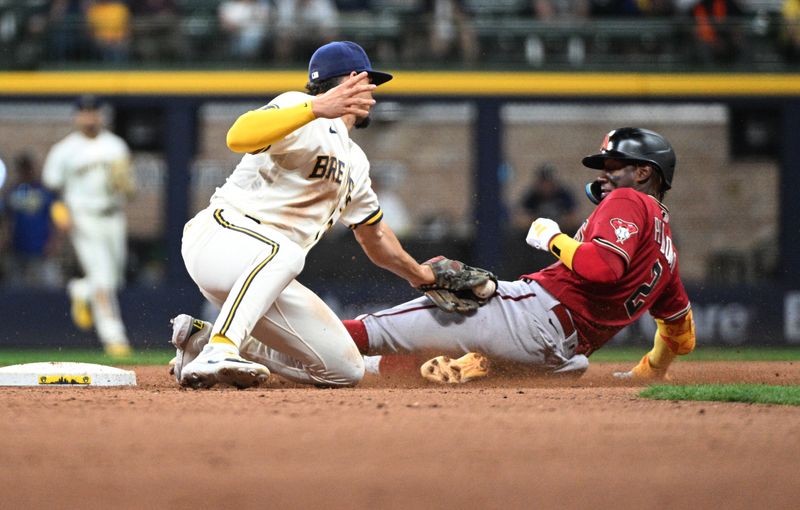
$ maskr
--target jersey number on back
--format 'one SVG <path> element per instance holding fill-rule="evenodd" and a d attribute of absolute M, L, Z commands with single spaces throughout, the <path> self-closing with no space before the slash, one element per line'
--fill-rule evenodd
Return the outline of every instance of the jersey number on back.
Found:
<path fill-rule="evenodd" d="M 638 287 L 634 293 L 625 301 L 625 306 L 628 316 L 632 318 L 644 305 L 648 296 L 656 286 L 662 274 L 662 266 L 659 259 L 657 260 L 651 270 L 652 278 L 649 283 L 644 283 Z"/>

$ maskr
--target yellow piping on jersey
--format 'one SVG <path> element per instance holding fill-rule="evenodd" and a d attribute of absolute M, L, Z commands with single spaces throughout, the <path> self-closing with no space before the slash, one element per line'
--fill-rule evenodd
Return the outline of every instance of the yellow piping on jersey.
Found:
<path fill-rule="evenodd" d="M 222 216 L 222 209 L 218 209 L 214 211 L 214 218 L 222 227 L 242 233 L 265 243 L 272 247 L 272 251 L 258 266 L 251 271 L 244 283 L 235 300 L 219 334 L 227 337 L 227 332 L 240 303 L 254 278 L 274 257 L 279 252 L 279 245 L 275 242 L 256 232 L 246 228 L 234 225 L 227 221 Z"/>
<path fill-rule="evenodd" d="M 381 209 L 377 210 L 365 218 L 365 219 L 360 222 L 356 224 L 350 225 L 350 229 L 354 230 L 358 227 L 362 225 L 371 225 L 375 224 L 380 221 L 383 217 L 383 213 Z"/>

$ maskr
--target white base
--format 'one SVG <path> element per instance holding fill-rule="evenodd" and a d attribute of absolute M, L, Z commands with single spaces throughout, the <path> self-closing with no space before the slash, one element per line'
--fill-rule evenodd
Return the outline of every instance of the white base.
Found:
<path fill-rule="evenodd" d="M 97 364 L 68 362 L 41 362 L 8 366 L 0 368 L 0 386 L 36 386 L 40 387 L 67 386 L 136 386 L 136 377 L 134 372 Z"/>

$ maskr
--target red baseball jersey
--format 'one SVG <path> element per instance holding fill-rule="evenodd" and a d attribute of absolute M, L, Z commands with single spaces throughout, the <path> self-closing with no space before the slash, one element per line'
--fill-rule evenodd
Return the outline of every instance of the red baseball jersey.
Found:
<path fill-rule="evenodd" d="M 569 269 L 560 261 L 538 272 L 523 276 L 536 281 L 569 309 L 581 337 L 579 351 L 587 355 L 603 345 L 621 329 L 635 321 L 648 309 L 653 317 L 665 320 L 675 320 L 687 314 L 690 309 L 689 300 L 679 275 L 678 256 L 672 241 L 668 209 L 653 197 L 630 188 L 619 188 L 605 197 L 579 230 L 575 237 L 580 241 L 594 243 L 601 248 L 609 250 L 622 258 L 625 264 L 624 274 L 617 282 L 599 283 L 588 281 Z"/>

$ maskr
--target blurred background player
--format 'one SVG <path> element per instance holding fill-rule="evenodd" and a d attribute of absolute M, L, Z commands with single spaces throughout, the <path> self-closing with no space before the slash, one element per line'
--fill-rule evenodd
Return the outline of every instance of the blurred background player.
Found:
<path fill-rule="evenodd" d="M 88 329 L 95 325 L 100 340 L 107 354 L 120 357 L 130 355 L 130 347 L 118 304 L 117 292 L 123 283 L 127 251 L 125 204 L 134 192 L 135 186 L 130 166 L 130 151 L 124 140 L 104 128 L 100 102 L 95 96 L 83 95 L 76 102 L 75 130 L 51 148 L 44 163 L 43 180 L 45 185 L 61 194 L 63 201 L 56 202 L 52 209 L 54 222 L 62 229 L 68 232 L 84 276 L 69 281 L 68 290 L 72 303 L 72 318 L 79 328 Z"/>
<path fill-rule="evenodd" d="M 263 108 L 240 115 L 227 134 L 228 148 L 245 155 L 222 187 L 217 189 L 208 206 L 186 224 L 181 248 L 187 271 L 207 299 L 222 308 L 213 326 L 183 314 L 173 319 L 173 342 L 177 349 L 174 372 L 181 386 L 203 387 L 225 384 L 241 387 L 257 385 L 273 371 L 291 381 L 328 386 L 353 386 L 364 376 L 363 359 L 337 316 L 318 296 L 295 279 L 303 269 L 307 253 L 338 220 L 349 227 L 371 261 L 407 280 L 414 288 L 435 281 L 431 267 L 418 264 L 400 245 L 391 228 L 383 220 L 383 213 L 371 185 L 367 156 L 350 137 L 350 129 L 368 127 L 375 87 L 392 79 L 390 74 L 374 71 L 364 49 L 350 41 L 328 43 L 315 51 L 309 63 L 307 93 L 289 92 L 280 95 Z M 250 352 L 248 359 L 241 358 L 240 351 Z"/>
<path fill-rule="evenodd" d="M 421 298 L 344 323 L 362 352 L 369 355 L 437 350 L 462 357 L 455 360 L 440 356 L 422 365 L 424 377 L 439 382 L 457 382 L 486 375 L 486 364 L 478 352 L 498 361 L 517 362 L 551 374 L 580 374 L 589 366 L 587 357 L 648 310 L 658 324 L 653 347 L 631 371 L 615 374 L 618 378 L 663 379 L 672 360 L 695 349 L 695 332 L 689 300 L 679 275 L 677 251 L 672 243 L 669 212 L 661 202 L 672 183 L 676 158 L 670 143 L 657 133 L 640 128 L 621 128 L 607 134 L 600 152 L 583 158 L 583 164 L 602 173 L 587 189 L 592 201 L 599 204 L 573 238 L 562 233 L 556 221 L 539 217 L 532 224 L 525 241 L 534 248 L 551 252 L 559 261 L 538 272 L 529 274 L 514 282 L 500 281 L 494 299 L 473 313 L 455 321 Z"/>
<path fill-rule="evenodd" d="M 571 192 L 557 177 L 557 170 L 554 164 L 547 162 L 538 166 L 531 174 L 532 178 L 528 187 L 521 199 L 514 220 L 516 226 L 527 231 L 530 224 L 530 218 L 541 217 L 548 217 L 559 223 L 565 232 L 574 234 L 580 224 L 578 219 L 576 203 Z"/>
<path fill-rule="evenodd" d="M 21 286 L 59 287 L 63 283 L 56 255 L 60 249 L 62 238 L 58 230 L 53 228 L 50 211 L 56 198 L 54 193 L 45 187 L 41 182 L 34 157 L 30 152 L 21 152 L 13 158 L 12 178 L 4 205 L 1 209 L 6 212 L 9 244 L 8 255 L 5 259 L 5 279 L 10 285 Z"/>

